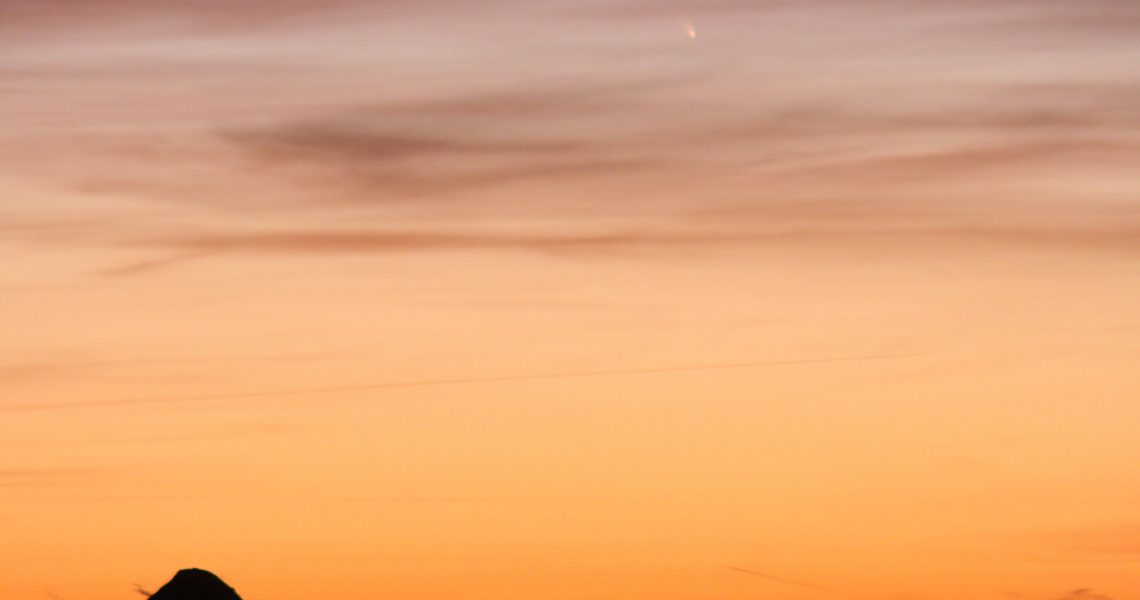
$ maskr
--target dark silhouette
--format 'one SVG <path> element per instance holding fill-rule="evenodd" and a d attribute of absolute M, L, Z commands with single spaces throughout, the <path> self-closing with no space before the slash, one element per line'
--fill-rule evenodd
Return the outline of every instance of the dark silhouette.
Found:
<path fill-rule="evenodd" d="M 173 578 L 156 592 L 148 597 L 152 600 L 242 600 L 236 591 L 211 572 L 199 569 L 185 569 L 179 571 Z"/>

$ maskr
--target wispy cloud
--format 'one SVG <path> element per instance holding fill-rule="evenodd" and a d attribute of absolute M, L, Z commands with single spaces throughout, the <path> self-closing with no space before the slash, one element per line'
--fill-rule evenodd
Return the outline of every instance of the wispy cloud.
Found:
<path fill-rule="evenodd" d="M 84 482 L 103 477 L 110 471 L 109 469 L 95 468 L 5 468 L 0 470 L 0 488 L 35 488 L 68 485 Z"/>
<path fill-rule="evenodd" d="M 1036 26 L 1055 34 L 1059 28 L 1092 27 L 1102 31 L 1112 29 L 1121 31 L 1140 20 L 1140 10 L 1129 0 L 1091 0 L 1087 2 L 1073 2 L 1069 0 L 964 0 L 954 3 L 922 2 L 916 3 L 903 0 L 863 0 L 857 3 L 840 0 L 696 0 L 665 3 L 646 0 L 625 0 L 621 2 L 584 3 L 575 7 L 574 13 L 586 17 L 611 19 L 616 17 L 637 18 L 657 17 L 680 8 L 702 16 L 728 16 L 798 14 L 834 14 L 869 15 L 875 17 L 898 16 L 901 10 L 917 21 L 928 15 L 940 15 L 947 28 L 967 17 L 976 17 L 971 24 L 976 27 L 988 24 Z"/>
<path fill-rule="evenodd" d="M 791 586 L 824 591 L 828 591 L 829 588 L 815 584 L 789 579 L 756 570 L 733 566 L 727 566 L 730 570 L 780 584 Z"/>
<path fill-rule="evenodd" d="M 1063 595 L 1051 600 L 1114 600 L 1110 596 L 1099 593 L 1090 588 L 1078 588 L 1080 589 L 1075 589 Z"/>
<path fill-rule="evenodd" d="M 918 357 L 922 354 L 909 353 L 905 354 L 875 354 L 728 363 L 688 365 L 566 372 L 515 374 L 495 376 L 444 378 L 408 381 L 397 381 L 329 386 L 253 391 L 213 394 L 44 403 L 33 403 L 0 405 L 0 412 L 30 412 L 124 406 L 137 406 L 239 400 L 250 400 L 417 388 L 507 382 L 533 381 L 613 376 L 644 375 L 726 370 L 819 365 L 824 364 L 905 359 Z"/>
<path fill-rule="evenodd" d="M 128 374 L 175 373 L 189 367 L 213 364 L 234 364 L 283 363 L 337 358 L 341 355 L 325 353 L 286 353 L 282 352 L 243 356 L 231 354 L 221 354 L 213 357 L 197 356 L 92 358 L 61 356 L 51 356 L 35 360 L 0 363 L 0 385 L 58 383 L 68 381 L 91 381 Z"/>
<path fill-rule="evenodd" d="M 26 2 L 22 0 L 0 0 L 0 21 L 6 29 L 27 36 L 60 35 L 80 26 L 96 31 L 127 27 L 143 23 L 159 23 L 165 33 L 258 32 L 271 29 L 296 28 L 318 22 L 335 22 L 367 15 L 376 16 L 406 14 L 443 6 L 462 8 L 465 3 L 454 0 L 400 0 L 378 3 L 367 0 L 327 0 L 318 5 L 304 0 L 247 0 L 236 4 L 217 0 L 198 0 L 190 2 L 154 2 L 143 0 L 106 0 L 96 3 L 79 0 L 59 0 L 52 2 Z M 485 6 L 509 4 L 510 0 L 484 1 Z"/>
<path fill-rule="evenodd" d="M 1114 526 L 1103 526 L 1078 529 L 1036 533 L 1022 536 L 1020 540 L 1040 550 L 1044 550 L 1054 555 L 1060 554 L 1084 559 L 1129 557 L 1140 558 L 1140 523 L 1127 523 Z"/>
<path fill-rule="evenodd" d="M 270 160 L 356 161 L 381 164 L 426 157 L 455 155 L 491 157 L 517 155 L 541 155 L 560 154 L 583 149 L 582 144 L 566 141 L 554 141 L 507 139 L 502 140 L 422 135 L 407 135 L 383 131 L 369 131 L 363 122 L 317 122 L 290 124 L 274 129 L 258 131 L 231 131 L 223 133 L 224 139 L 248 148 Z"/>
<path fill-rule="evenodd" d="M 571 234 L 559 233 L 511 233 L 503 232 L 323 229 L 261 232 L 181 234 L 124 241 L 125 246 L 157 252 L 160 256 L 105 269 L 99 274 L 114 277 L 142 275 L 187 262 L 225 256 L 362 255 L 466 251 L 509 251 L 574 256 L 622 253 L 628 256 L 676 256 L 678 252 L 721 247 L 742 247 L 769 244 L 801 244 L 823 249 L 843 250 L 870 244 L 879 245 L 942 247 L 1032 247 L 1065 251 L 1111 252 L 1129 254 L 1140 252 L 1140 227 L 1093 228 L 995 227 L 981 223 L 934 229 L 913 226 L 845 228 L 803 226 L 770 230 L 708 228 L 688 231 L 644 230 Z"/>

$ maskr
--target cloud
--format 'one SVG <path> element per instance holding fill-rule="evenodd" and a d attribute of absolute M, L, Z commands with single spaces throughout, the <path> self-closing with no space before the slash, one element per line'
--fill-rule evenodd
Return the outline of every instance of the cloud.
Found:
<path fill-rule="evenodd" d="M 587 255 L 643 252 L 656 252 L 665 257 L 698 249 L 756 246 L 766 244 L 804 244 L 823 249 L 843 250 L 866 245 L 988 247 L 1034 247 L 1070 252 L 1075 250 L 1132 254 L 1140 252 L 1140 226 L 1108 228 L 1055 228 L 999 227 L 984 225 L 964 225 L 940 227 L 849 228 L 805 227 L 778 229 L 629 230 L 609 232 L 559 233 L 517 233 L 446 230 L 382 230 L 330 228 L 280 231 L 254 231 L 239 233 L 179 233 L 122 242 L 129 247 L 159 251 L 161 256 L 102 270 L 102 275 L 118 277 L 147 274 L 190 261 L 223 256 L 360 255 L 458 251 L 505 251 L 538 253 L 550 255 Z"/>
<path fill-rule="evenodd" d="M 521 81 L 411 99 L 361 99 L 350 104 L 308 107 L 291 116 L 215 127 L 209 136 L 186 131 L 170 136 L 116 134 L 103 136 L 106 141 L 83 150 L 100 158 L 76 163 L 98 165 L 73 184 L 74 191 L 88 195 L 143 198 L 157 205 L 173 204 L 233 211 L 260 210 L 272 206 L 276 212 L 317 207 L 327 211 L 466 196 L 474 192 L 522 183 L 582 185 L 615 177 L 635 176 L 645 179 L 672 167 L 675 143 L 638 139 L 626 128 L 613 126 L 624 115 L 652 109 L 654 95 L 699 80 L 707 73 L 623 79 L 601 79 L 571 83 Z M 52 173 L 56 182 L 67 174 Z"/>
<path fill-rule="evenodd" d="M 95 468 L 9 468 L 0 470 L 0 488 L 34 488 L 73 484 L 79 482 L 84 482 L 106 474 L 109 469 Z"/>
<path fill-rule="evenodd" d="M 796 55 L 759 68 L 750 61 L 718 63 L 725 54 L 692 54 L 693 60 L 637 62 L 639 77 L 628 77 L 629 67 L 578 71 L 559 49 L 543 48 L 536 59 L 556 58 L 550 68 L 458 78 L 453 86 L 393 89 L 359 85 L 401 75 L 389 65 L 369 62 L 290 64 L 283 90 L 331 84 L 337 93 L 290 96 L 275 88 L 234 94 L 235 102 L 216 92 L 202 94 L 209 114 L 191 127 L 168 127 L 163 120 L 71 139 L 29 161 L 51 187 L 78 180 L 67 192 L 128 205 L 134 215 L 155 214 L 154 223 L 173 225 L 171 232 L 148 235 L 154 224 L 112 219 L 110 227 L 35 233 L 42 244 L 108 242 L 147 254 L 100 272 L 109 277 L 141 276 L 215 256 L 417 252 L 455 249 L 557 253 L 676 251 L 774 243 L 811 243 L 828 250 L 856 243 L 993 245 L 1132 252 L 1138 220 L 1133 205 L 1115 200 L 1136 186 L 1130 159 L 1140 150 L 1139 85 L 1110 72 L 1078 79 L 1043 74 L 1016 63 L 993 68 L 1003 77 L 977 77 L 958 56 L 925 47 L 906 64 L 890 62 L 899 75 L 884 82 L 860 71 L 887 59 L 874 44 L 851 54 L 850 61 Z M 423 11 L 428 14 L 449 0 L 384 3 L 338 0 L 327 10 L 296 0 L 163 2 L 43 3 L 0 0 L 16 30 L 38 19 L 109 24 L 161 17 L 187 28 L 223 28 L 245 23 L 338 32 L 357 11 Z M 717 13 L 811 10 L 837 18 L 871 7 L 869 18 L 903 22 L 907 40 L 917 24 L 960 41 L 995 23 L 1031 18 L 1063 20 L 1083 11 L 1094 21 L 1125 20 L 1136 11 L 1126 2 L 1094 0 L 1090 9 L 1057 0 L 903 4 L 900 0 L 854 3 L 836 0 L 778 1 L 714 0 L 680 8 Z M 163 56 L 140 58 L 141 63 L 5 63 L 23 78 L 54 69 L 75 88 L 52 88 L 51 97 L 75 98 L 69 114 L 82 114 L 85 85 L 102 87 L 101 106 L 144 104 L 90 73 L 108 69 L 136 88 L 169 100 L 180 88 L 238 90 L 258 69 L 282 67 L 277 54 L 196 54 L 176 45 Z M 469 215 L 483 222 L 571 213 L 590 216 L 591 231 L 509 234 L 455 231 Z M 322 224 L 379 218 L 380 212 L 426 224 L 422 231 L 343 231 Z M 189 225 L 199 215 L 281 224 L 282 231 L 222 232 Z M 417 76 L 431 81 L 452 67 L 430 56 Z M 622 215 L 652 215 L 661 231 L 626 227 Z M 597 3 L 647 14 L 663 10 L 659 2 Z M 270 52 L 286 39 L 256 38 L 249 47 Z M 830 18 L 795 21 L 794 27 L 826 26 Z M 929 14 L 962 15 L 950 28 Z M 848 85 L 838 71 L 850 67 L 860 86 Z M 480 11 L 506 5 L 496 0 L 466 9 Z M 1024 58 L 999 48 L 994 60 Z M 526 10 L 557 9 L 556 3 L 540 3 Z"/>
<path fill-rule="evenodd" d="M 922 354 L 909 353 L 905 354 L 873 354 L 728 363 L 687 365 L 550 373 L 513 374 L 497 376 L 444 378 L 425 380 L 378 382 L 347 385 L 252 391 L 190 396 L 169 396 L 47 403 L 32 403 L 0 405 L 0 412 L 33 412 L 125 406 L 138 406 L 244 400 L 270 399 L 288 397 L 320 396 L 358 392 L 491 383 L 551 380 L 593 377 L 659 374 L 811 365 L 915 358 Z"/>
<path fill-rule="evenodd" d="M 645 102 L 652 94 L 707 81 L 718 73 L 716 69 L 703 68 L 672 75 L 647 76 L 573 83 L 562 81 L 536 82 L 530 86 L 502 87 L 485 91 L 475 90 L 460 95 L 427 97 L 409 100 L 388 100 L 350 108 L 352 115 L 391 118 L 476 116 L 480 118 L 500 117 L 514 120 L 520 117 L 582 116 L 644 108 Z"/>
<path fill-rule="evenodd" d="M 247 34 L 269 30 L 310 26 L 316 23 L 357 19 L 363 15 L 384 16 L 407 14 L 447 6 L 459 11 L 470 10 L 471 3 L 458 0 L 390 0 L 375 2 L 368 0 L 325 0 L 317 4 L 306 0 L 244 0 L 236 3 L 225 0 L 103 0 L 96 2 L 81 0 L 54 0 L 50 2 L 39 2 L 35 0 L 0 0 L 0 25 L 8 34 L 17 33 L 24 38 L 49 35 L 72 36 L 135 26 L 141 23 L 150 24 L 152 32 L 179 33 L 229 32 Z M 483 7 L 508 4 L 510 0 L 482 0 Z M 82 27 L 85 31 L 78 32 L 73 29 Z"/>
<path fill-rule="evenodd" d="M 1087 558 L 1106 558 L 1127 557 L 1140 558 L 1140 523 L 1126 523 L 1118 525 L 1063 531 L 1044 532 L 1023 536 L 1023 541 L 1033 544 L 1035 547 L 1056 553 Z"/>
<path fill-rule="evenodd" d="M 765 176 L 768 186 L 795 195 L 798 177 L 860 183 L 848 192 L 873 195 L 878 188 L 906 180 L 931 185 L 980 171 L 1016 168 L 1038 171 L 1072 163 L 1085 166 L 1124 167 L 1140 147 L 1140 137 L 1126 134 L 1140 125 L 1133 107 L 1140 98 L 1140 86 L 1124 84 L 962 86 L 953 100 L 940 106 L 906 103 L 885 106 L 874 97 L 791 99 L 763 103 L 750 115 L 733 115 L 732 124 L 721 126 L 713 115 L 640 133 L 631 125 L 584 129 L 581 125 L 604 116 L 646 114 L 670 114 L 666 106 L 655 107 L 651 93 L 685 85 L 686 80 L 663 77 L 625 86 L 583 86 L 552 93 L 524 86 L 494 92 L 336 109 L 323 116 L 256 127 L 223 130 L 219 137 L 250 159 L 253 171 L 290 180 L 317 204 L 348 206 L 464 195 L 481 189 L 525 182 L 579 184 L 616 175 L 629 175 L 646 184 L 664 175 L 754 172 Z M 892 208 L 905 212 L 907 208 L 895 201 Z M 744 152 L 747 161 L 731 158 Z"/>
<path fill-rule="evenodd" d="M 1023 24 L 1041 26 L 1045 31 L 1056 32 L 1059 26 L 1072 28 L 1091 27 L 1123 31 L 1140 16 L 1140 11 L 1131 0 L 1090 0 L 1083 2 L 1068 0 L 960 0 L 954 3 L 918 2 L 903 0 L 773 0 L 696 0 L 665 3 L 648 0 L 623 0 L 614 2 L 590 3 L 575 7 L 572 13 L 586 17 L 610 19 L 617 17 L 634 18 L 650 18 L 665 15 L 680 9 L 702 16 L 733 16 L 787 14 L 847 14 L 851 13 L 878 18 L 888 14 L 914 18 L 934 13 L 943 17 L 948 29 L 956 24 L 948 17 L 985 17 L 969 23 L 975 27 L 987 24 L 1002 25 Z"/>
<path fill-rule="evenodd" d="M 1113 598 L 1109 596 L 1095 592 L 1092 588 L 1079 588 L 1071 591 L 1066 594 L 1051 600 L 1113 600 Z"/>
<path fill-rule="evenodd" d="M 147 259 L 101 269 L 96 272 L 100 275 L 111 278 L 128 277 L 141 275 L 165 269 L 169 267 L 207 257 L 211 254 L 204 252 L 193 252 L 183 254 L 167 255 L 155 258 Z"/>
<path fill-rule="evenodd" d="M 282 352 L 256 355 L 222 355 L 211 357 L 200 356 L 140 357 L 107 358 L 51 357 L 38 360 L 0 364 L 0 383 L 9 385 L 27 382 L 56 382 L 68 379 L 86 379 L 110 373 L 118 374 L 127 371 L 136 371 L 140 369 L 170 369 L 196 365 L 217 363 L 234 364 L 245 364 L 302 361 L 336 358 L 341 355 L 324 353 L 287 353 Z"/>
<path fill-rule="evenodd" d="M 583 181 L 625 173 L 652 173 L 674 167 L 678 139 L 649 138 L 633 132 L 628 115 L 653 113 L 661 95 L 706 81 L 715 75 L 716 69 L 626 78 L 600 76 L 568 82 L 542 77 L 500 84 L 489 89 L 476 84 L 467 90 L 400 100 L 391 99 L 312 109 L 312 115 L 252 126 L 235 126 L 218 130 L 218 139 L 250 160 L 252 170 L 290 179 L 296 184 L 313 188 L 315 200 L 326 201 L 341 190 L 349 203 L 374 203 L 378 197 L 437 196 L 532 180 Z"/>
<path fill-rule="evenodd" d="M 881 98 L 872 95 L 840 97 L 826 96 L 781 103 L 763 109 L 739 126 L 714 132 L 718 137 L 736 133 L 739 137 L 784 141 L 808 135 L 823 137 L 909 133 L 919 135 L 969 130 L 1007 139 L 1013 134 L 1030 133 L 1047 136 L 1076 131 L 1121 134 L 1121 128 L 1140 126 L 1140 118 L 1132 108 L 1140 99 L 1140 83 L 1119 81 L 1070 83 L 1040 81 L 1004 83 L 964 83 L 936 102 L 883 103 Z"/>
<path fill-rule="evenodd" d="M 460 250 L 517 250 L 541 252 L 583 251 L 587 252 L 620 249 L 671 247 L 729 242 L 747 238 L 742 234 L 720 233 L 633 231 L 572 234 L 559 233 L 543 234 L 536 233 L 524 234 L 485 232 L 440 231 L 312 229 L 291 231 L 193 235 L 156 240 L 154 245 L 199 253 L 203 255 L 229 253 L 269 254 L 360 254 Z"/>
<path fill-rule="evenodd" d="M 510 504 L 544 503 L 549 501 L 539 498 L 511 497 L 446 496 L 355 496 L 351 497 L 341 497 L 332 499 L 340 502 L 351 503 L 378 504 Z"/>
<path fill-rule="evenodd" d="M 1121 164 L 1140 149 L 1140 137 L 1120 133 L 1140 126 L 1140 119 L 1131 108 L 1140 98 L 1140 86 L 1119 84 L 1079 86 L 1012 86 L 974 90 L 943 108 L 902 105 L 884 109 L 870 98 L 787 102 L 758 109 L 755 115 L 736 116 L 732 125 L 721 127 L 712 120 L 669 127 L 647 134 L 611 127 L 604 132 L 573 136 L 543 120 L 551 113 L 561 113 L 572 122 L 605 115 L 654 110 L 643 94 L 683 83 L 662 79 L 603 92 L 589 87 L 567 92 L 567 96 L 518 89 L 451 100 L 432 99 L 387 106 L 345 109 L 320 119 L 280 123 L 269 127 L 223 131 L 221 137 L 254 159 L 258 169 L 270 169 L 321 190 L 320 198 L 339 187 L 347 197 L 366 204 L 385 196 L 435 196 L 530 180 L 581 181 L 609 174 L 683 172 L 703 163 L 728 174 L 744 166 L 717 155 L 743 144 L 753 151 L 749 166 L 776 176 L 795 171 L 860 179 L 864 183 L 914 177 L 956 177 L 970 169 L 1018 165 L 1041 169 L 1061 160 L 1079 160 L 1086 164 Z M 972 131 L 970 139 L 952 135 Z"/>
<path fill-rule="evenodd" d="M 233 233 L 173 233 L 165 236 L 137 239 L 126 243 L 128 247 L 153 249 L 160 252 L 159 256 L 104 269 L 99 274 L 112 277 L 143 275 L 186 262 L 214 257 L 242 255 L 282 256 L 295 255 L 363 255 L 457 251 L 516 251 L 560 255 L 666 250 L 737 243 L 750 239 L 751 235 L 718 231 L 633 231 L 568 233 L 517 233 L 446 230 L 380 230 L 323 228 L 319 229 Z"/>
<path fill-rule="evenodd" d="M 366 205 L 386 201 L 439 196 L 534 180 L 586 180 L 610 175 L 652 170 L 662 164 L 656 159 L 589 140 L 553 139 L 538 133 L 489 134 L 477 131 L 461 131 L 474 120 L 462 117 L 452 124 L 454 131 L 386 131 L 375 126 L 388 120 L 376 116 L 367 118 L 348 118 L 286 124 L 266 129 L 223 132 L 222 138 L 244 152 L 258 171 L 270 171 L 310 190 L 312 201 L 327 204 L 329 199 L 339 197 L 342 205 Z"/>
<path fill-rule="evenodd" d="M 318 255 L 387 254 L 438 251 L 522 251 L 550 253 L 611 251 L 619 249 L 650 248 L 668 244 L 674 245 L 707 243 L 711 236 L 696 236 L 642 235 L 627 233 L 543 236 L 538 235 L 436 231 L 312 229 L 272 232 L 179 234 L 130 242 L 130 246 L 158 249 L 159 256 L 101 269 L 97 274 L 108 277 L 128 277 L 148 274 L 191 261 L 222 256 L 247 255 L 279 256 L 292 255 Z"/>
<path fill-rule="evenodd" d="M 956 183 L 968 176 L 975 177 L 1008 169 L 1035 171 L 1049 167 L 1058 168 L 1065 167 L 1070 174 L 1089 168 L 1112 169 L 1128 169 L 1128 156 L 1140 153 L 1140 140 L 1077 139 L 1063 140 L 1046 139 L 946 148 L 938 148 L 902 152 L 888 151 L 858 156 L 823 157 L 804 161 L 788 168 L 785 172 L 799 172 L 815 177 L 835 177 L 870 185 L 881 185 L 910 181 L 932 188 L 932 182 L 949 180 Z"/>
<path fill-rule="evenodd" d="M 47 363 L 30 363 L 28 364 L 0 365 L 0 383 L 9 384 L 20 383 L 26 381 L 48 378 L 55 378 L 71 370 L 67 365 Z"/>
<path fill-rule="evenodd" d="M 791 586 L 824 591 L 828 591 L 828 588 L 819 585 L 788 579 L 763 572 L 734 566 L 728 566 L 727 569 L 755 577 L 782 584 Z"/>
<path fill-rule="evenodd" d="M 411 135 L 368 130 L 368 124 L 357 122 L 318 122 L 289 124 L 273 129 L 258 131 L 233 131 L 223 133 L 224 139 L 245 147 L 270 160 L 308 160 L 342 162 L 366 162 L 374 165 L 426 157 L 456 155 L 500 156 L 505 155 L 551 155 L 583 150 L 583 145 L 565 141 L 554 141 L 506 139 L 499 140 L 423 135 Z"/>

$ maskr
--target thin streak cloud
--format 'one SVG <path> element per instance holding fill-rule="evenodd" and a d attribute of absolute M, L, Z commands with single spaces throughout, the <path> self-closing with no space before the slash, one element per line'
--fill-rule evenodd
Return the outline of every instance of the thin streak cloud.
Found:
<path fill-rule="evenodd" d="M 171 253 L 101 270 L 98 274 L 110 277 L 140 276 L 192 261 L 226 256 L 361 255 L 456 251 L 518 251 L 557 255 L 586 255 L 607 252 L 659 251 L 672 253 L 683 249 L 743 246 L 770 243 L 803 243 L 836 250 L 886 242 L 904 245 L 985 247 L 991 246 L 1052 248 L 1061 251 L 1140 253 L 1140 229 L 1127 227 L 1105 228 L 1006 228 L 978 225 L 933 229 L 905 226 L 888 229 L 872 226 L 864 228 L 802 227 L 764 231 L 708 228 L 700 231 L 634 231 L 552 235 L 433 231 L 321 230 L 232 234 L 177 235 L 126 242 L 123 246 Z M 724 216 L 738 218 L 747 212 L 735 211 Z"/>
<path fill-rule="evenodd" d="M 0 470 L 0 488 L 35 488 L 60 486 L 87 482 L 105 476 L 112 469 L 98 468 L 9 468 Z"/>
<path fill-rule="evenodd" d="M 786 585 L 810 589 L 825 591 L 830 591 L 826 587 L 814 584 L 797 581 L 780 577 L 767 573 L 750 569 L 732 566 L 728 566 L 727 568 L 734 571 L 770 581 Z"/>
<path fill-rule="evenodd" d="M 36 403 L 0 405 L 0 412 L 26 412 L 126 406 L 138 406 L 234 400 L 248 400 L 303 396 L 319 394 L 332 394 L 427 387 L 532 381 L 632 375 L 646 375 L 791 366 L 908 359 L 924 356 L 918 353 L 902 354 L 854 355 L 848 356 L 677 366 L 513 375 L 372 383 L 337 386 L 315 387 L 187 396 L 118 399 L 83 402 Z"/>

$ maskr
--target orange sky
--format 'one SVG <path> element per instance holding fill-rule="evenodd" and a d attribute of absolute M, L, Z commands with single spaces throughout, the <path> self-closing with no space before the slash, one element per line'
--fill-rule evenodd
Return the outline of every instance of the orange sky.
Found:
<path fill-rule="evenodd" d="M 800 1 L 710 0 L 685 4 L 639 1 L 114 0 L 102 2 L 0 0 L 0 598 L 106 600 L 138 597 L 132 586 L 155 589 L 181 567 L 211 568 L 249 599 L 637 600 L 1140 600 L 1140 123 L 1140 5 L 1130 0 Z"/>

